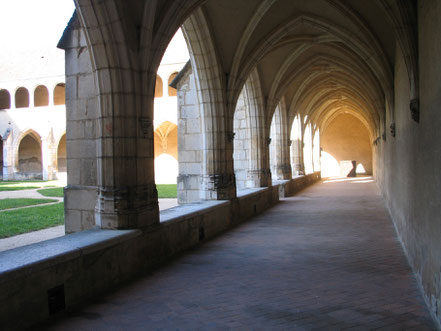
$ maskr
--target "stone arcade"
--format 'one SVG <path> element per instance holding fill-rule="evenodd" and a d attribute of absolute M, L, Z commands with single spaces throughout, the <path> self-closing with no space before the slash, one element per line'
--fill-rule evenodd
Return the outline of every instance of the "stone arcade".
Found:
<path fill-rule="evenodd" d="M 280 0 L 206 0 L 108 1 L 75 0 L 77 13 L 59 44 L 66 50 L 66 98 L 67 120 L 66 134 L 68 182 L 65 192 L 66 230 L 75 234 L 36 246 L 3 253 L 0 277 L 0 319 L 8 327 L 25 327 L 47 318 L 57 307 L 48 308 L 48 299 L 70 307 L 104 291 L 183 250 L 217 234 L 275 204 L 281 196 L 289 195 L 320 178 L 320 155 L 339 165 L 339 161 L 354 160 L 363 165 L 364 172 L 373 175 L 389 210 L 399 237 L 431 311 L 438 322 L 441 318 L 441 231 L 439 211 L 441 207 L 440 141 L 441 69 L 441 2 L 431 0 L 384 0 L 366 1 L 314 0 L 306 1 Z M 159 214 L 154 172 L 154 131 L 153 120 L 156 73 L 168 44 L 181 26 L 190 51 L 190 61 L 171 83 L 178 89 L 178 194 L 182 206 Z"/>

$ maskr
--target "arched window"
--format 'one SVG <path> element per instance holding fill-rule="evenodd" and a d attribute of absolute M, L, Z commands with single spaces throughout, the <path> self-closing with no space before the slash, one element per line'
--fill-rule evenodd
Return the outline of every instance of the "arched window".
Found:
<path fill-rule="evenodd" d="M 19 172 L 27 175 L 27 178 L 41 178 L 42 172 L 42 160 L 41 145 L 37 138 L 32 134 L 27 134 L 21 141 L 19 146 L 18 155 L 18 166 Z"/>
<path fill-rule="evenodd" d="M 174 88 L 170 86 L 171 82 L 174 80 L 178 73 L 176 72 L 171 74 L 168 80 L 168 96 L 177 96 L 177 90 Z"/>
<path fill-rule="evenodd" d="M 54 105 L 64 105 L 65 103 L 65 85 L 64 83 L 61 83 L 57 84 L 54 90 Z"/>
<path fill-rule="evenodd" d="M 5 89 L 1 89 L 0 92 L 0 109 L 9 109 L 10 107 L 10 96 L 9 92 Z"/>
<path fill-rule="evenodd" d="M 15 107 L 18 108 L 25 108 L 29 107 L 29 93 L 27 89 L 23 87 L 19 87 L 15 93 Z"/>
<path fill-rule="evenodd" d="M 40 85 L 39 87 L 38 85 L 34 91 L 34 105 L 35 107 L 44 106 L 48 106 L 49 104 L 49 94 L 48 90 L 44 85 Z"/>
<path fill-rule="evenodd" d="M 156 77 L 155 92 L 155 98 L 158 98 L 163 96 L 163 82 L 161 78 L 157 75 Z"/>

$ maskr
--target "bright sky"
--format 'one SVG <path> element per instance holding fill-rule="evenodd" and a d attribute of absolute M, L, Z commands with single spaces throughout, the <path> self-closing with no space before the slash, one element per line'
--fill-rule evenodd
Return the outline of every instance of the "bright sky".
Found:
<path fill-rule="evenodd" d="M 73 0 L 0 0 L 0 82 L 8 82 L 30 78 L 49 76 L 55 76 L 64 74 L 64 51 L 56 48 L 59 41 L 75 9 Z M 185 42 L 180 30 L 171 43 L 173 48 L 163 56 L 164 63 L 185 63 L 189 57 Z"/>
<path fill-rule="evenodd" d="M 56 48 L 57 44 L 75 9 L 73 0 L 0 0 L 0 82 L 14 81 L 18 80 L 48 76 L 64 75 L 64 51 Z"/>
<path fill-rule="evenodd" d="M 75 9 L 73 0 L 0 0 L 0 37 L 2 48 L 7 47 L 22 48 L 45 44 L 46 45 L 52 45 L 55 47 Z"/>

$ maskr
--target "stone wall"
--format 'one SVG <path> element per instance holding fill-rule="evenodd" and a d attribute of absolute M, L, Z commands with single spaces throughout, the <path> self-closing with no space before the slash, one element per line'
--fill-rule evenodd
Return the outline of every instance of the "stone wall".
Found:
<path fill-rule="evenodd" d="M 419 123 L 412 120 L 409 107 L 410 97 L 410 88 L 404 57 L 397 45 L 396 50 L 395 81 L 395 108 L 392 114 L 387 114 L 386 129 L 394 122 L 397 136 L 392 137 L 387 129 L 387 138 L 376 147 L 376 177 L 402 243 L 432 312 L 438 321 L 441 321 L 441 226 L 440 218 L 441 197 L 441 148 L 441 118 L 440 114 L 441 96 L 441 45 L 441 3 L 436 1 L 423 0 L 418 2 L 418 14 L 420 105 L 420 118 Z"/>
<path fill-rule="evenodd" d="M 329 153 L 338 162 L 346 160 L 352 161 L 356 160 L 357 164 L 362 164 L 367 175 L 372 175 L 373 171 L 372 158 L 372 142 L 369 136 L 369 132 L 362 122 L 352 115 L 348 114 L 343 114 L 338 116 L 328 125 L 326 130 L 323 134 L 321 141 L 321 146 L 324 152 Z"/>

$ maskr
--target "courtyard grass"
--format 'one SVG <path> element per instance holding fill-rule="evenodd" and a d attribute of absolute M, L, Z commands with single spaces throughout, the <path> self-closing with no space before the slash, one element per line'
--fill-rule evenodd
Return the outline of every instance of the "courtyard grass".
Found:
<path fill-rule="evenodd" d="M 0 181 L 0 191 L 15 191 L 20 190 L 35 189 L 47 187 L 56 187 L 62 185 L 59 181 L 55 180 L 51 181 L 33 180 L 29 180 L 27 181 Z"/>
<path fill-rule="evenodd" d="M 56 188 L 50 188 L 37 190 L 37 192 L 43 195 L 43 196 L 52 197 L 64 197 L 63 187 L 58 187 Z"/>
<path fill-rule="evenodd" d="M 158 184 L 156 185 L 158 193 L 158 198 L 177 198 L 177 184 Z"/>
<path fill-rule="evenodd" d="M 56 202 L 57 202 L 57 200 L 51 199 L 40 199 L 22 198 L 8 199 L 10 198 L 6 199 L 1 199 L 0 202 L 0 210 L 2 210 L 21 207 L 34 205 L 47 203 Z M 0 218 L 2 217 L 0 214 Z"/>
<path fill-rule="evenodd" d="M 53 205 L 33 207 L 10 211 L 5 211 L 0 213 L 0 238 L 5 238 L 20 234 L 43 229 L 64 224 L 64 203 L 58 203 Z"/>

